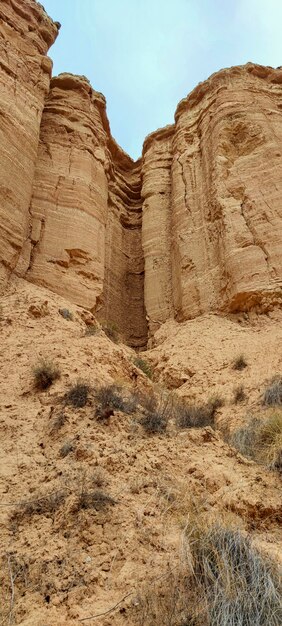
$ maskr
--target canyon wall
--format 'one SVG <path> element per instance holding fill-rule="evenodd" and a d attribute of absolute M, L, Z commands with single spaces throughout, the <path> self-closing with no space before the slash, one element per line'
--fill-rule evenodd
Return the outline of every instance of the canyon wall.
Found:
<path fill-rule="evenodd" d="M 126 341 L 134 347 L 146 346 L 148 328 L 150 336 L 166 319 L 173 318 L 182 321 L 210 311 L 229 312 L 253 309 L 263 311 L 282 303 L 282 270 L 281 255 L 282 233 L 282 70 L 250 64 L 220 71 L 201 84 L 177 106 L 175 123 L 148 136 L 144 143 L 142 158 L 135 163 L 115 142 L 111 136 L 104 97 L 93 89 L 85 77 L 63 74 L 50 80 L 52 63 L 46 54 L 57 35 L 58 27 L 34 0 L 27 0 L 23 7 L 20 0 L 2 0 L 0 11 L 1 78 L 0 164 L 0 281 L 3 289 L 9 276 L 14 273 L 65 296 L 72 302 L 92 310 L 100 320 L 115 323 Z"/>
<path fill-rule="evenodd" d="M 1 0 L 0 11 L 0 183 L 0 278 L 3 285 L 12 271 L 16 270 L 22 248 L 28 244 L 30 225 L 29 207 L 31 199 L 35 166 L 37 155 L 41 117 L 46 97 L 48 93 L 52 67 L 52 61 L 45 55 L 57 36 L 58 28 L 34 0 Z"/>

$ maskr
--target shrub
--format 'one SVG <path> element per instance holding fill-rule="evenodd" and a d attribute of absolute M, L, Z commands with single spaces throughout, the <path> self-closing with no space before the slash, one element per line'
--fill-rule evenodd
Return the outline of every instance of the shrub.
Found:
<path fill-rule="evenodd" d="M 244 536 L 240 531 L 217 526 L 213 526 L 207 530 L 202 531 L 195 540 L 190 543 L 194 564 L 194 573 L 196 584 L 200 584 L 206 599 L 208 622 L 211 626 L 235 626 L 239 625 L 262 626 L 277 626 L 281 623 L 282 615 L 282 608 L 279 590 L 280 586 L 279 575 L 277 570 L 271 561 L 259 554 L 249 538 Z"/>
<path fill-rule="evenodd" d="M 247 367 L 247 362 L 243 354 L 240 355 L 234 359 L 233 364 L 232 366 L 234 370 L 241 371 Z"/>
<path fill-rule="evenodd" d="M 45 390 L 51 386 L 54 382 L 56 380 L 60 377 L 60 372 L 59 367 L 49 360 L 45 359 L 41 359 L 37 365 L 33 369 L 33 374 L 36 388 L 40 390 Z"/>
<path fill-rule="evenodd" d="M 196 406 L 183 403 L 177 404 L 175 412 L 176 422 L 179 428 L 200 428 L 208 426 L 214 426 L 214 420 L 216 412 L 223 404 L 223 401 L 220 397 L 216 396 L 209 400 L 206 404 Z"/>
<path fill-rule="evenodd" d="M 139 369 L 150 379 L 152 379 L 152 370 L 148 362 L 140 357 L 136 357 L 133 362 L 135 366 Z"/>
<path fill-rule="evenodd" d="M 82 509 L 88 509 L 92 508 L 98 511 L 102 511 L 106 509 L 110 506 L 116 505 L 116 501 L 110 496 L 102 491 L 97 489 L 93 491 L 82 491 L 79 497 L 79 501 L 78 506 Z"/>
<path fill-rule="evenodd" d="M 234 391 L 234 403 L 237 404 L 243 402 L 246 398 L 246 396 L 243 385 L 239 385 Z"/>
<path fill-rule="evenodd" d="M 140 420 L 140 423 L 148 435 L 149 434 L 161 434 L 165 432 L 167 428 L 170 415 L 172 414 L 172 410 L 171 399 L 162 397 L 158 400 L 153 396 L 149 396 L 147 403 L 143 404 L 144 413 Z"/>
<path fill-rule="evenodd" d="M 281 622 L 281 582 L 278 568 L 269 558 L 261 556 L 250 540 L 239 531 L 217 525 L 209 527 L 198 522 L 194 527 L 190 526 L 188 534 L 184 535 L 183 542 L 182 560 L 179 566 L 150 582 L 147 588 L 147 593 L 139 594 L 136 605 L 137 620 L 141 626 L 205 626 L 279 626 Z"/>
<path fill-rule="evenodd" d="M 282 378 L 279 376 L 274 377 L 266 389 L 263 398 L 263 404 L 269 406 L 282 406 Z"/>
<path fill-rule="evenodd" d="M 85 336 L 93 336 L 97 334 L 99 330 L 99 328 L 94 324 L 90 324 L 92 325 L 87 325 L 86 329 L 85 330 Z"/>
<path fill-rule="evenodd" d="M 117 327 L 115 323 L 108 321 L 102 323 L 102 328 L 105 333 L 109 339 L 111 339 L 114 343 L 118 343 L 119 339 L 119 335 Z"/>
<path fill-rule="evenodd" d="M 60 315 L 65 319 L 69 321 L 72 321 L 73 319 L 73 313 L 68 309 L 64 308 L 60 308 L 59 311 Z"/>
<path fill-rule="evenodd" d="M 244 425 L 232 434 L 230 441 L 232 445 L 238 449 L 240 453 L 257 461 L 272 465 L 276 463 L 279 467 L 279 453 L 282 448 L 282 413 L 277 412 L 264 419 L 253 417 Z"/>
<path fill-rule="evenodd" d="M 73 385 L 68 392 L 65 397 L 67 404 L 69 404 L 76 408 L 83 408 L 86 404 L 88 399 L 88 395 L 90 390 L 90 386 L 86 383 L 82 381 L 79 381 Z"/>
<path fill-rule="evenodd" d="M 121 387 L 117 385 L 113 384 L 113 385 L 104 386 L 99 389 L 96 394 L 96 403 L 97 401 L 96 415 L 97 419 L 102 420 L 106 420 L 113 414 L 116 409 L 125 413 L 132 413 L 136 405 L 136 401 L 132 395 L 129 399 L 124 398 L 121 392 Z"/>
<path fill-rule="evenodd" d="M 68 454 L 74 450 L 74 445 L 71 441 L 67 441 L 67 443 L 66 441 L 60 449 L 59 454 L 59 455 L 61 458 L 65 458 Z"/>
<path fill-rule="evenodd" d="M 27 517 L 31 517 L 35 515 L 41 515 L 48 516 L 53 513 L 64 503 L 65 499 L 65 493 L 61 491 L 56 491 L 49 494 L 44 495 L 36 497 L 26 501 L 20 502 L 17 507 L 12 513 L 10 518 L 12 522 L 19 522 L 22 518 Z"/>

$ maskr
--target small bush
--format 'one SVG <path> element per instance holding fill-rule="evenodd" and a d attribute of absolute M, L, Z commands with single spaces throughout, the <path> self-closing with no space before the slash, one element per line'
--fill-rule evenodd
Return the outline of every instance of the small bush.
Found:
<path fill-rule="evenodd" d="M 48 516 L 53 513 L 64 503 L 65 499 L 65 493 L 60 491 L 56 491 L 46 495 L 41 496 L 19 503 L 16 509 L 12 513 L 10 518 L 12 522 L 20 522 L 21 519 L 27 517 L 31 517 L 35 515 L 41 515 Z"/>
<path fill-rule="evenodd" d="M 68 309 L 64 308 L 60 308 L 59 311 L 60 315 L 65 319 L 69 321 L 72 321 L 73 319 L 73 313 Z"/>
<path fill-rule="evenodd" d="M 243 385 L 239 385 L 234 391 L 234 403 L 237 404 L 245 401 L 246 397 L 246 393 L 245 393 Z"/>
<path fill-rule="evenodd" d="M 149 396 L 147 402 L 143 405 L 144 413 L 140 420 L 140 423 L 148 435 L 149 434 L 161 434 L 165 432 L 167 428 L 168 424 L 169 418 L 172 414 L 172 406 L 170 397 L 166 398 L 162 397 L 158 399 L 154 396 Z"/>
<path fill-rule="evenodd" d="M 152 370 L 148 362 L 140 357 L 136 357 L 133 362 L 135 366 L 141 370 L 149 379 L 152 379 Z"/>
<path fill-rule="evenodd" d="M 208 616 L 208 623 L 212 626 L 242 626 L 246 625 L 255 626 L 279 626 L 282 620 L 281 589 L 281 583 L 277 569 L 268 558 L 262 556 L 252 544 L 251 539 L 242 535 L 241 531 L 214 526 L 200 533 L 196 539 L 190 543 L 194 564 L 194 572 L 196 584 L 200 585 L 205 596 Z"/>
<path fill-rule="evenodd" d="M 217 396 L 212 398 L 205 404 L 196 406 L 183 403 L 179 403 L 176 407 L 175 413 L 177 426 L 182 429 L 187 428 L 200 428 L 208 426 L 214 426 L 214 420 L 216 412 L 223 404 L 223 400 Z"/>
<path fill-rule="evenodd" d="M 114 343 L 118 343 L 119 339 L 119 335 L 117 327 L 115 323 L 109 321 L 107 322 L 102 323 L 102 328 L 105 333 L 109 339 L 111 339 Z"/>
<path fill-rule="evenodd" d="M 110 506 L 116 505 L 116 501 L 110 496 L 102 491 L 97 489 L 93 491 L 84 491 L 80 494 L 79 501 L 78 505 L 80 509 L 88 509 L 92 508 L 98 511 L 102 511 L 106 509 Z"/>
<path fill-rule="evenodd" d="M 60 371 L 58 366 L 51 361 L 46 359 L 42 359 L 33 369 L 33 374 L 36 388 L 40 390 L 45 390 L 51 386 L 54 382 L 56 380 L 60 377 Z"/>
<path fill-rule="evenodd" d="M 92 324 L 87 326 L 85 330 L 85 336 L 93 336 L 97 334 L 99 330 L 99 329 L 96 325 Z"/>
<path fill-rule="evenodd" d="M 127 399 L 123 397 L 120 386 L 114 384 L 112 385 L 104 386 L 99 389 L 96 394 L 96 403 L 97 401 L 96 415 L 97 419 L 102 420 L 107 420 L 110 416 L 114 414 L 114 411 L 118 410 L 125 413 L 129 413 L 133 412 L 136 402 L 133 396 Z"/>
<path fill-rule="evenodd" d="M 240 355 L 234 359 L 233 364 L 232 366 L 234 370 L 241 371 L 247 367 L 247 362 L 243 354 Z"/>
<path fill-rule="evenodd" d="M 74 450 L 74 445 L 71 441 L 67 441 L 67 443 L 66 441 L 60 449 L 59 454 L 60 458 L 64 458 L 70 453 Z"/>
<path fill-rule="evenodd" d="M 66 416 L 62 413 L 58 414 L 60 415 L 55 416 L 51 424 L 50 430 L 50 434 L 56 433 L 57 432 L 63 427 L 66 422 Z"/>
<path fill-rule="evenodd" d="M 282 406 L 282 378 L 279 376 L 273 378 L 269 385 L 266 389 L 263 398 L 263 404 L 269 406 Z"/>
<path fill-rule="evenodd" d="M 65 397 L 67 404 L 71 405 L 76 408 L 83 408 L 86 404 L 88 399 L 88 395 L 90 390 L 90 386 L 86 383 L 81 381 L 79 381 L 73 385 L 68 392 Z"/>
<path fill-rule="evenodd" d="M 272 465 L 276 463 L 279 465 L 279 454 L 282 447 L 282 413 L 277 412 L 269 416 L 265 419 L 252 418 L 243 426 L 232 434 L 230 441 L 232 445 L 238 449 L 240 453 L 259 462 Z"/>

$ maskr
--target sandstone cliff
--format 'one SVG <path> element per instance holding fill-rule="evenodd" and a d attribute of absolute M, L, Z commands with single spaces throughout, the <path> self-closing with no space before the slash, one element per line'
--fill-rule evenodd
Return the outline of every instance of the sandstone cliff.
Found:
<path fill-rule="evenodd" d="M 64 74 L 50 81 L 51 63 L 46 54 L 57 34 L 57 27 L 34 0 L 26 1 L 24 11 L 19 1 L 5 0 L 1 6 L 2 85 L 1 124 L 1 170 L 0 247 L 2 284 L 12 271 L 32 282 L 42 285 L 95 312 L 102 319 L 114 322 L 128 343 L 136 347 L 146 346 L 148 325 L 150 336 L 167 318 L 182 321 L 210 311 L 267 310 L 281 303 L 282 285 L 281 245 L 282 103 L 282 69 L 267 68 L 252 64 L 220 71 L 199 86 L 177 106 L 174 124 L 152 134 L 145 140 L 141 160 L 134 163 L 113 140 L 106 114 L 104 97 L 93 90 L 86 78 Z"/>

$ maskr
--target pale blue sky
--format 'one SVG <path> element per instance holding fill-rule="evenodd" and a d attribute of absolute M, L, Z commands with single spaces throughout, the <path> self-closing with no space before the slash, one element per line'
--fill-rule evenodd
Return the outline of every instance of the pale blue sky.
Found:
<path fill-rule="evenodd" d="M 145 135 L 172 122 L 177 103 L 200 82 L 219 69 L 251 61 L 275 67 L 282 64 L 282 0 L 41 0 L 48 14 L 62 25 L 58 38 L 49 53 L 54 62 L 53 75 L 66 71 L 87 76 L 94 89 L 102 92 L 107 100 L 107 110 L 113 136 L 134 159 L 140 156 Z"/>

